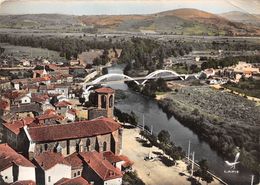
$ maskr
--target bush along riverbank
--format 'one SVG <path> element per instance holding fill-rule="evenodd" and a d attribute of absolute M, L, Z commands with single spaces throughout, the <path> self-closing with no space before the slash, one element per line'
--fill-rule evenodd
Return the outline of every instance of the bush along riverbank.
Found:
<path fill-rule="evenodd" d="M 194 100 L 193 104 L 188 101 L 191 95 L 190 92 L 187 98 L 182 102 L 175 96 L 166 99 L 158 100 L 158 105 L 169 117 L 174 116 L 180 123 L 194 131 L 202 139 L 208 142 L 210 146 L 223 156 L 233 159 L 238 146 L 240 149 L 241 156 L 240 158 L 242 165 L 258 174 L 260 171 L 260 147 L 259 138 L 260 128 L 258 116 L 260 112 L 259 107 L 254 108 L 252 104 L 241 97 L 235 100 L 247 110 L 243 112 L 243 108 L 235 106 L 231 96 L 228 102 L 222 102 L 222 104 L 214 101 L 214 96 L 212 99 L 212 103 L 219 107 L 219 112 L 215 111 L 214 107 L 210 107 L 205 106 L 205 102 L 202 103 L 205 107 L 204 111 L 199 108 L 200 100 Z M 230 118 L 228 114 L 232 114 L 232 111 L 236 112 L 237 119 Z M 229 94 L 219 97 L 219 101 L 225 101 L 226 95 L 228 98 Z M 220 118 L 220 114 L 227 115 L 223 118 Z M 247 111 L 251 111 L 251 114 L 247 113 Z M 192 107 L 195 104 L 197 108 Z M 254 117 L 256 119 L 251 119 L 250 117 Z M 202 98 L 207 99 L 203 95 Z M 227 109 L 233 109 L 235 110 L 225 110 Z M 210 112 L 215 112 L 215 113 L 210 114 Z M 248 121 L 243 120 L 248 118 Z M 208 106 L 212 105 L 208 103 Z M 205 109 L 209 110 L 208 112 Z"/>

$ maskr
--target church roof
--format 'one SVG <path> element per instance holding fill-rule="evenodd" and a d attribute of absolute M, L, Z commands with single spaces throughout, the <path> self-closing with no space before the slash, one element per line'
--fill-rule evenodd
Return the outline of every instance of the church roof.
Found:
<path fill-rule="evenodd" d="M 111 133 L 117 130 L 121 127 L 119 123 L 110 118 L 103 118 L 103 117 L 98 119 L 87 121 L 81 121 L 72 123 L 55 125 L 51 125 L 35 127 L 30 127 L 28 128 L 28 132 L 33 142 L 42 142 L 57 141 L 71 139 L 83 138 L 106 134 Z"/>

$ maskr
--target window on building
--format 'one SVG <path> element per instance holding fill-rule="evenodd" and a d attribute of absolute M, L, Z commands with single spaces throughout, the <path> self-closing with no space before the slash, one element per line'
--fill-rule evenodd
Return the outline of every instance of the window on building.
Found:
<path fill-rule="evenodd" d="M 79 170 L 77 174 L 78 174 L 79 177 L 81 174 L 81 172 Z"/>
<path fill-rule="evenodd" d="M 77 173 L 74 173 L 74 177 L 78 176 L 77 175 Z"/>
<path fill-rule="evenodd" d="M 44 144 L 44 148 L 46 152 L 48 149 L 48 144 Z"/>
<path fill-rule="evenodd" d="M 8 179 L 8 176 L 5 176 L 5 179 Z"/>
<path fill-rule="evenodd" d="M 90 143 L 90 139 L 87 139 L 86 142 L 86 151 L 89 151 Z"/>
<path fill-rule="evenodd" d="M 103 151 L 107 151 L 107 143 L 105 141 L 103 144 Z"/>
<path fill-rule="evenodd" d="M 67 153 L 69 156 L 70 152 L 70 140 L 67 140 Z"/>
<path fill-rule="evenodd" d="M 101 97 L 101 108 L 106 108 L 106 97 L 107 96 L 103 95 Z"/>
<path fill-rule="evenodd" d="M 51 182 L 51 176 L 48 176 L 48 182 Z"/>
<path fill-rule="evenodd" d="M 109 98 L 109 107 L 111 108 L 113 105 L 113 96 L 112 94 Z"/>

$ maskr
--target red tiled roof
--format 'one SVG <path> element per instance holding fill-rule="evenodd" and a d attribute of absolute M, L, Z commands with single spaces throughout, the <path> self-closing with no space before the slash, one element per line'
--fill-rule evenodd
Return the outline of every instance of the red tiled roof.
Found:
<path fill-rule="evenodd" d="M 125 163 L 121 166 L 127 167 L 131 166 L 135 163 L 134 162 L 130 160 L 127 156 L 123 155 L 118 156 L 122 159 L 121 160 L 125 161 Z"/>
<path fill-rule="evenodd" d="M 108 160 L 111 163 L 116 163 L 122 161 L 124 161 L 123 166 L 125 167 L 132 166 L 134 163 L 131 161 L 130 161 L 128 157 L 123 155 L 116 155 L 110 151 L 107 151 L 103 153 L 103 155 L 107 161 Z"/>
<path fill-rule="evenodd" d="M 44 152 L 35 157 L 34 159 L 37 163 L 43 170 L 47 170 L 51 168 L 57 164 L 63 164 L 69 166 L 71 165 L 64 159 L 64 158 L 61 154 L 47 151 L 45 152 Z"/>
<path fill-rule="evenodd" d="M 119 123 L 115 122 L 113 119 L 109 118 L 101 118 L 97 119 L 88 121 L 83 121 L 66 124 L 52 125 L 37 127 L 32 127 L 28 129 L 28 131 L 33 141 L 38 142 L 54 141 L 70 139 L 77 138 L 82 138 L 106 134 L 113 132 L 117 130 L 121 127 Z"/>
<path fill-rule="evenodd" d="M 26 180 L 22 181 L 17 181 L 11 184 L 14 185 L 36 185 L 36 183 L 34 181 L 30 180 Z"/>
<path fill-rule="evenodd" d="M 46 94 L 40 95 L 42 94 L 32 94 L 32 101 L 39 102 L 43 102 L 47 100 L 48 98 L 49 100 L 49 96 Z"/>
<path fill-rule="evenodd" d="M 13 91 L 10 91 L 4 94 L 5 97 L 9 99 L 16 99 L 26 94 L 27 93 L 16 91 L 17 90 Z"/>
<path fill-rule="evenodd" d="M 39 74 L 43 74 L 44 70 L 33 70 L 35 73 Z"/>
<path fill-rule="evenodd" d="M 30 117 L 25 117 L 27 118 L 24 118 L 20 120 L 15 121 L 7 123 L 3 123 L 3 124 L 6 128 L 12 132 L 17 135 L 20 133 L 20 129 L 24 127 L 26 125 L 30 125 L 32 122 L 33 124 L 34 118 Z"/>
<path fill-rule="evenodd" d="M 63 178 L 54 184 L 55 185 L 90 185 L 89 182 L 82 177 L 78 177 L 76 178 L 71 179 L 65 178 Z"/>
<path fill-rule="evenodd" d="M 69 109 L 67 112 L 73 115 L 76 115 L 76 110 L 74 109 Z"/>
<path fill-rule="evenodd" d="M 100 93 L 107 93 L 105 94 L 110 93 L 114 93 L 114 90 L 110 88 L 104 87 L 100 88 L 99 88 L 95 90 L 95 92 Z"/>
<path fill-rule="evenodd" d="M 58 115 L 54 113 L 49 113 L 51 114 L 43 114 L 36 117 L 36 119 L 41 120 L 51 119 L 58 120 L 63 119 L 63 117 Z"/>
<path fill-rule="evenodd" d="M 0 171 L 4 170 L 10 167 L 15 163 L 16 165 L 28 167 L 35 167 L 30 161 L 23 156 L 19 154 L 14 150 L 7 144 L 0 144 Z"/>
<path fill-rule="evenodd" d="M 55 107 L 66 107 L 70 105 L 73 105 L 69 102 L 64 100 L 65 101 L 61 101 L 55 104 Z"/>
<path fill-rule="evenodd" d="M 52 109 L 46 109 L 44 112 L 44 114 L 56 114 L 56 111 Z"/>
<path fill-rule="evenodd" d="M 121 178 L 123 176 L 120 170 L 116 168 L 106 160 L 104 159 L 102 154 L 95 151 L 91 152 L 81 152 L 80 154 L 89 167 L 93 170 L 94 170 L 97 175 L 104 181 L 113 179 L 117 178 Z"/>
<path fill-rule="evenodd" d="M 78 153 L 74 153 L 70 155 L 65 158 L 65 159 L 72 167 L 72 169 L 78 169 L 83 167 L 83 163 L 81 159 L 79 158 Z"/>
<path fill-rule="evenodd" d="M 103 153 L 104 158 L 110 162 L 111 163 L 116 163 L 122 161 L 124 161 L 117 155 L 116 155 L 110 151 L 107 151 Z"/>

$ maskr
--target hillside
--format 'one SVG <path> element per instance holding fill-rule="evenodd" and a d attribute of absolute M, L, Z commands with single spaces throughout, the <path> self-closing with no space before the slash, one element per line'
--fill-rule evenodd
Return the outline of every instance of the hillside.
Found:
<path fill-rule="evenodd" d="M 244 23 L 247 24 L 251 24 L 256 26 L 260 26 L 260 15 L 254 14 L 250 14 L 242 12 L 236 11 L 231 11 L 233 12 L 229 12 L 221 14 L 219 15 L 231 21 Z"/>
<path fill-rule="evenodd" d="M 25 28 L 47 30 L 53 30 L 81 32 L 89 32 L 93 33 L 100 32 L 116 32 L 120 31 L 135 32 L 151 32 L 175 34 L 196 35 L 260 35 L 260 27 L 255 25 L 244 23 L 238 23 L 238 21 L 232 21 L 218 15 L 213 14 L 195 9 L 178 9 L 176 10 L 167 11 L 154 14 L 144 15 L 115 15 L 83 16 L 62 15 L 52 14 L 26 15 L 17 16 L 13 15 L 7 16 L 0 16 L 0 28 Z"/>

